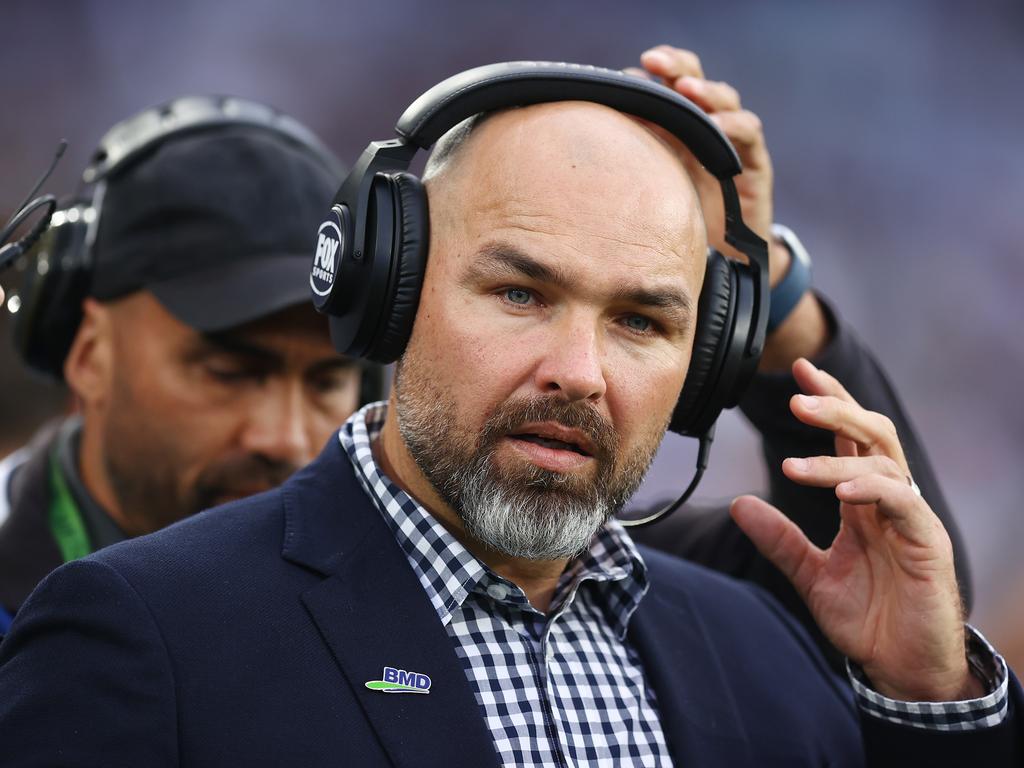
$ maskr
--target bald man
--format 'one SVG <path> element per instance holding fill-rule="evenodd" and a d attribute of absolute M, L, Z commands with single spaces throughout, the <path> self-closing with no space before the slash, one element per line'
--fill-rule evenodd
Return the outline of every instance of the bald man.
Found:
<path fill-rule="evenodd" d="M 955 764 L 967 754 L 1010 766 L 1020 759 L 1020 686 L 980 636 L 963 624 L 949 538 L 929 506 L 904 481 L 898 437 L 832 380 L 794 411 L 805 423 L 884 446 L 886 454 L 788 462 L 786 472 L 798 483 L 836 487 L 847 524 L 830 550 L 818 550 L 778 509 L 750 496 L 735 503 L 733 516 L 762 552 L 790 577 L 826 636 L 851 659 L 851 688 L 838 684 L 804 632 L 761 591 L 635 544 L 612 516 L 638 486 L 665 432 L 688 368 L 708 242 L 698 196 L 676 152 L 637 121 L 598 103 L 558 102 L 493 113 L 464 124 L 443 140 L 426 172 L 431 232 L 429 259 L 412 332 L 389 401 L 368 406 L 349 419 L 315 462 L 275 490 L 65 566 L 47 579 L 26 605 L 0 651 L 0 743 L 15 763 L 179 765 L 715 765 L 874 764 L 908 753 L 931 765 Z"/>

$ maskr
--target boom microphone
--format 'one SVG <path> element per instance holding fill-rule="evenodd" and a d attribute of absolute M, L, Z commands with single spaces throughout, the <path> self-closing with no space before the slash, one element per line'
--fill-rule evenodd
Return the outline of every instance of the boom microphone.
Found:
<path fill-rule="evenodd" d="M 54 170 L 67 147 L 67 141 L 62 139 L 59 144 L 49 167 L 41 177 L 11 218 L 0 231 L 0 272 L 12 265 L 17 258 L 32 247 L 47 228 L 57 205 L 56 197 L 50 194 L 35 197 Z M 4 244 L 38 209 L 45 209 L 44 213 L 26 235 L 12 243 Z"/>

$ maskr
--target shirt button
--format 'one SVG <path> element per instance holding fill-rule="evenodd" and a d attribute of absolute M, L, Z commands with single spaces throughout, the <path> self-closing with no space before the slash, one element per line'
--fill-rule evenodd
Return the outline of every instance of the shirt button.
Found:
<path fill-rule="evenodd" d="M 506 599 L 510 590 L 505 584 L 495 583 L 488 586 L 486 591 L 490 597 L 497 601 L 502 601 Z"/>

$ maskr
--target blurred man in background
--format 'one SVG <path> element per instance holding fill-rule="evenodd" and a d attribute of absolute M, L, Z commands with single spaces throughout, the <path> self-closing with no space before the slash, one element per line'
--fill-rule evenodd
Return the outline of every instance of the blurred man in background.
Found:
<path fill-rule="evenodd" d="M 80 314 L 55 324 L 47 315 L 68 296 L 49 295 L 32 307 L 28 289 L 17 328 L 18 344 L 29 361 L 63 377 L 77 402 L 79 415 L 45 429 L 1 466 L 0 491 L 0 625 L 5 624 L 43 576 L 60 564 L 127 538 L 149 533 L 210 506 L 272 488 L 309 461 L 360 402 L 361 367 L 333 352 L 326 323 L 309 305 L 307 276 L 311 235 L 339 182 L 340 164 L 299 125 L 281 116 L 269 116 L 267 125 L 226 117 L 218 124 L 179 129 L 132 149 L 137 155 L 119 164 L 104 182 L 102 197 L 57 213 L 43 247 L 52 269 L 69 266 L 60 251 L 72 247 L 75 226 L 90 218 L 99 224 L 85 262 Z M 168 111 L 187 123 L 190 105 L 216 111 L 217 101 L 179 100 Z M 114 129 L 108 136 L 143 134 L 148 112 Z M 236 101 L 232 109 L 262 114 L 260 106 Z"/>

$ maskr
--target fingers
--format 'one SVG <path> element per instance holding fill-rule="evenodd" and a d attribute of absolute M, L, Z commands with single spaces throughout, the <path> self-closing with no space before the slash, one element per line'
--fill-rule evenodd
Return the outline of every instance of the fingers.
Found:
<path fill-rule="evenodd" d="M 646 69 L 626 68 L 627 73 L 650 79 L 656 76 L 663 78 L 666 85 L 692 101 L 709 115 L 741 153 L 741 160 L 746 170 L 770 168 L 770 160 L 766 147 L 761 120 L 755 113 L 742 109 L 740 93 L 729 83 L 705 80 L 699 58 L 693 52 L 668 46 L 659 46 L 644 53 L 640 59 Z"/>
<path fill-rule="evenodd" d="M 744 171 L 760 171 L 770 169 L 771 163 L 760 118 L 755 114 L 747 110 L 715 112 L 709 115 L 710 119 L 715 122 L 740 153 Z"/>
<path fill-rule="evenodd" d="M 690 76 L 686 76 L 677 80 L 673 84 L 674 89 L 694 102 L 706 112 L 713 114 L 717 112 L 732 112 L 741 110 L 741 98 L 737 90 L 728 83 L 701 79 Z"/>
<path fill-rule="evenodd" d="M 907 474 L 896 461 L 885 455 L 874 455 L 861 457 L 838 457 L 822 456 L 807 458 L 787 458 L 782 465 L 784 475 L 801 484 L 814 487 L 834 487 L 841 483 L 870 474 L 877 474 L 903 483 L 910 487 L 906 479 Z"/>
<path fill-rule="evenodd" d="M 896 531 L 910 541 L 933 550 L 939 540 L 944 543 L 939 552 L 951 554 L 951 544 L 938 518 L 923 499 L 915 492 L 906 479 L 879 474 L 867 474 L 843 482 L 836 486 L 836 496 L 846 504 L 856 506 L 873 505 L 882 516 L 891 521 Z"/>
<path fill-rule="evenodd" d="M 750 147 L 764 147 L 763 127 L 760 118 L 752 112 L 744 110 L 722 112 L 709 115 L 713 120 L 739 149 Z"/>
<path fill-rule="evenodd" d="M 707 80 L 699 57 L 694 52 L 667 45 L 659 45 L 641 54 L 641 63 L 648 77 L 659 79 L 668 87 L 691 100 L 711 117 L 737 149 L 743 169 L 736 182 L 745 221 L 752 230 L 767 239 L 772 219 L 772 167 L 760 120 L 754 113 L 742 109 L 740 95 L 736 89 L 727 83 Z M 718 231 L 709 224 L 721 219 L 721 192 L 718 184 L 684 153 L 684 161 L 695 178 L 710 230 Z M 743 257 L 730 246 L 716 237 L 711 244 L 734 258 Z"/>
<path fill-rule="evenodd" d="M 699 57 L 694 52 L 667 45 L 659 45 L 644 52 L 641 56 L 641 64 L 653 75 L 662 77 L 670 81 L 686 76 L 703 78 L 704 74 Z"/>
<path fill-rule="evenodd" d="M 730 512 L 737 525 L 751 540 L 762 555 L 771 562 L 788 578 L 802 598 L 806 599 L 807 594 L 825 560 L 826 554 L 810 542 L 797 525 L 772 505 L 754 496 L 741 496 L 733 501 Z"/>
<path fill-rule="evenodd" d="M 839 381 L 825 371 L 818 368 L 805 358 L 799 358 L 792 366 L 793 375 L 800 389 L 808 395 L 831 395 L 850 402 L 856 402 Z M 841 456 L 857 456 L 857 448 L 854 442 L 843 437 L 837 436 L 835 441 L 836 445 L 836 455 Z"/>
<path fill-rule="evenodd" d="M 798 419 L 808 425 L 828 430 L 855 444 L 859 454 L 884 454 L 896 461 L 906 475 L 909 471 L 894 424 L 887 416 L 865 409 L 851 399 L 847 400 L 832 395 L 820 396 L 794 395 L 790 403 L 791 410 Z"/>
<path fill-rule="evenodd" d="M 809 395 L 830 395 L 852 403 L 857 402 L 837 379 L 827 372 L 817 367 L 805 358 L 800 358 L 794 362 L 792 370 L 798 385 L 803 392 Z"/>
<path fill-rule="evenodd" d="M 643 79 L 650 80 L 654 79 L 650 72 L 641 68 L 635 67 L 627 67 L 622 70 L 623 73 Z"/>
<path fill-rule="evenodd" d="M 693 101 L 705 111 L 709 113 L 724 111 L 737 111 L 741 109 L 741 102 L 739 92 L 729 83 L 706 80 L 699 57 L 694 52 L 665 45 L 661 45 L 647 51 L 640 56 L 644 70 L 626 69 L 631 75 L 644 71 L 648 77 L 655 76 L 663 78 L 667 85 Z"/>

